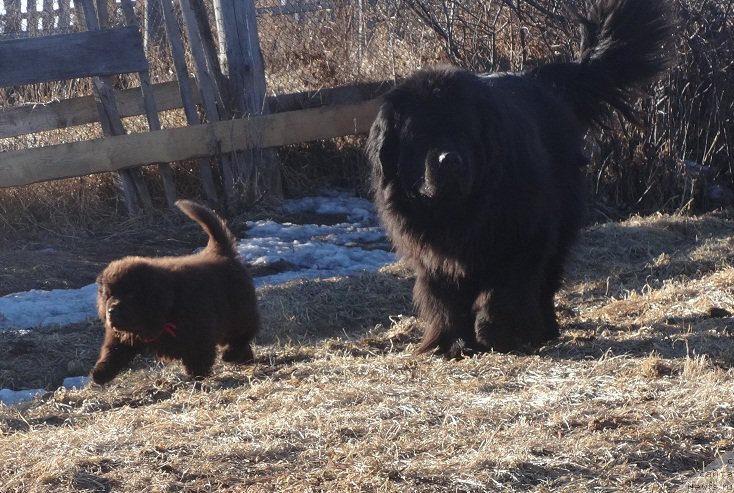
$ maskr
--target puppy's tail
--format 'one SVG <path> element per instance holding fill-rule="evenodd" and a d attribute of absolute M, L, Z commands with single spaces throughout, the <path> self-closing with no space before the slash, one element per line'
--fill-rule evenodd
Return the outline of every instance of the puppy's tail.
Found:
<path fill-rule="evenodd" d="M 671 43 L 674 29 L 671 14 L 672 5 L 664 0 L 596 0 L 596 4 L 591 8 L 587 18 L 579 17 L 583 35 L 580 58 L 574 63 L 552 63 L 533 71 L 537 78 L 558 91 L 571 103 L 580 119 L 587 125 L 603 125 L 614 109 L 634 123 L 639 123 L 633 107 L 633 97 L 643 84 L 656 78 L 672 62 Z"/>
<path fill-rule="evenodd" d="M 223 220 L 212 211 L 206 207 L 190 200 L 178 200 L 175 205 L 186 214 L 190 218 L 199 224 L 209 236 L 209 240 L 205 250 L 224 256 L 232 258 L 236 258 L 237 254 L 235 248 L 235 238 L 228 228 Z"/>

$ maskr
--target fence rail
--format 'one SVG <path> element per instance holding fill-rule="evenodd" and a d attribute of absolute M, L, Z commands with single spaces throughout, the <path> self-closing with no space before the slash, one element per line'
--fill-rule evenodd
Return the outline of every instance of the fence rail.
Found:
<path fill-rule="evenodd" d="M 3 153 L 0 169 L 0 187 L 18 186 L 44 181 L 126 169 L 157 162 L 171 162 L 255 148 L 267 148 L 367 132 L 377 113 L 379 100 L 372 99 L 356 103 L 330 106 L 252 117 L 247 119 L 236 119 L 186 127 L 139 133 Z"/>

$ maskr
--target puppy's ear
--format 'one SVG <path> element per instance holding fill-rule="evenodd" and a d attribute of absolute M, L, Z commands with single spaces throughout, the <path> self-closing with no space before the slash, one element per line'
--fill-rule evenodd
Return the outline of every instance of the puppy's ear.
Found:
<path fill-rule="evenodd" d="M 397 176 L 399 152 L 399 138 L 395 125 L 395 113 L 391 104 L 385 101 L 381 106 L 377 116 L 371 127 L 365 150 L 372 167 L 373 176 L 377 176 L 382 175 L 386 181 L 392 180 Z"/>

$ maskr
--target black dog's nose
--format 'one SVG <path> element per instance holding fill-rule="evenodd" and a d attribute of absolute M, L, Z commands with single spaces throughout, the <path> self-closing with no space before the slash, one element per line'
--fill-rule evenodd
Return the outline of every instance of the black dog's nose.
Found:
<path fill-rule="evenodd" d="M 427 156 L 423 179 L 420 185 L 419 193 L 428 197 L 433 197 L 438 195 L 451 196 L 461 196 L 467 194 L 471 181 L 471 177 L 466 163 L 461 153 L 454 151 L 441 151 L 439 152 L 431 153 Z"/>
<path fill-rule="evenodd" d="M 455 152 L 442 152 L 437 159 L 439 167 L 448 171 L 449 170 L 458 171 L 462 169 L 463 163 L 462 158 L 459 153 Z"/>

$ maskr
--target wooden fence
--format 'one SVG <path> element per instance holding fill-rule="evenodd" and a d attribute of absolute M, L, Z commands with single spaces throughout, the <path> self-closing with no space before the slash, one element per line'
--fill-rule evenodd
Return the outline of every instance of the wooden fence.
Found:
<path fill-rule="evenodd" d="M 152 163 L 177 161 L 260 147 L 273 147 L 356 134 L 367 132 L 377 113 L 378 100 L 374 98 L 390 86 L 386 83 L 374 83 L 278 96 L 267 99 L 266 103 L 274 112 L 268 115 L 222 121 L 186 127 L 131 134 L 3 153 L 0 162 L 0 187 L 10 187 L 50 180 L 118 170 Z M 89 96 L 36 107 L 19 107 L 6 112 L 0 120 L 0 138 L 88 123 L 97 120 L 94 98 Z M 175 82 L 153 86 L 161 110 L 181 108 L 181 99 Z M 122 116 L 134 116 L 145 112 L 136 89 L 122 91 L 119 99 Z"/>
<path fill-rule="evenodd" d="M 261 180 L 271 179 L 263 188 L 277 195 L 281 176 L 272 147 L 365 132 L 376 114 L 377 104 L 373 98 L 388 87 L 384 83 L 265 98 L 265 78 L 257 33 L 255 5 L 252 0 L 214 0 L 218 51 L 202 0 L 177 0 L 194 67 L 194 79 L 189 76 L 182 34 L 172 0 L 148 0 L 160 7 L 178 81 L 152 86 L 148 77 L 148 62 L 130 0 L 119 0 L 125 26 L 109 29 L 111 0 L 75 0 L 75 11 L 67 12 L 69 3 L 29 2 L 23 22 L 36 26 L 33 5 L 52 6 L 54 14 L 85 25 L 86 31 L 51 36 L 23 37 L 0 42 L 0 59 L 11 61 L 0 77 L 0 86 L 9 86 L 93 76 L 95 97 L 78 98 L 43 105 L 13 108 L 0 113 L 0 139 L 100 121 L 105 138 L 3 153 L 0 165 L 0 188 L 102 172 L 119 171 L 125 202 L 131 213 L 152 205 L 147 189 L 136 167 L 157 163 L 169 205 L 175 203 L 176 193 L 169 162 L 198 158 L 203 189 L 210 205 L 230 204 L 258 195 Z M 157 112 L 183 107 L 189 127 L 161 130 Z M 139 73 L 140 89 L 113 92 L 110 74 Z M 128 135 L 122 124 L 122 117 L 146 114 L 149 132 Z M 9 27 L 8 13 L 16 12 L 17 0 L 6 0 L 6 16 L 0 16 L 3 28 Z M 217 157 L 219 176 L 216 184 L 206 157 Z M 59 26 L 58 18 L 47 16 L 48 22 L 39 22 L 37 28 Z M 200 110 L 206 115 L 206 123 L 201 123 Z"/>

